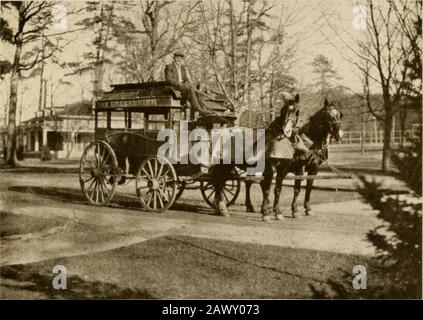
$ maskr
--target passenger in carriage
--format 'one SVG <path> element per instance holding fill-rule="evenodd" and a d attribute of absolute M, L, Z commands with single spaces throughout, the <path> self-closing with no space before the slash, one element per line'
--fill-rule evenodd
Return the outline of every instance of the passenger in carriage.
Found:
<path fill-rule="evenodd" d="M 200 116 L 204 117 L 211 116 L 216 114 L 213 109 L 208 107 L 203 103 L 200 102 L 198 95 L 203 94 L 201 91 L 197 90 L 198 86 L 196 87 L 191 81 L 190 76 L 184 63 L 184 54 L 178 51 L 174 53 L 174 61 L 170 64 L 166 65 L 165 72 L 165 80 L 170 84 L 178 89 L 182 94 L 183 98 L 189 101 L 193 110 L 199 112 Z"/>

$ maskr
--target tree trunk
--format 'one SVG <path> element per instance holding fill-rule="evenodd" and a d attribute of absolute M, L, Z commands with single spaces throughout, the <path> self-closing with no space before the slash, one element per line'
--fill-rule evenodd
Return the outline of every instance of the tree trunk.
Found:
<path fill-rule="evenodd" d="M 44 64 L 44 60 L 40 65 L 40 76 L 39 83 L 40 81 L 39 96 L 38 111 L 40 111 L 42 110 L 43 102 L 43 85 L 45 84 L 43 80 L 44 70 L 45 62 Z M 44 40 L 44 34 L 42 34 L 41 41 L 42 52 L 42 56 L 44 56 L 44 49 L 45 45 Z"/>
<path fill-rule="evenodd" d="M 102 87 L 103 69 L 103 65 L 101 59 L 102 59 L 101 52 L 102 44 L 103 40 L 102 36 L 104 25 L 104 7 L 102 2 L 101 6 L 100 13 L 101 24 L 99 32 L 99 36 L 96 51 L 96 59 L 94 75 L 94 100 L 96 100 L 100 96 Z"/>
<path fill-rule="evenodd" d="M 272 122 L 275 118 L 274 101 L 274 93 L 275 89 L 274 82 L 274 71 L 272 71 L 271 75 L 270 90 L 269 99 L 270 117 L 270 122 Z"/>
<path fill-rule="evenodd" d="M 14 60 L 14 63 L 12 68 L 10 90 L 8 123 L 7 136 L 8 137 L 7 144 L 7 149 L 6 164 L 12 166 L 16 166 L 17 162 L 16 153 L 16 118 L 17 100 L 17 96 L 19 81 L 19 68 L 22 49 L 22 43 L 19 39 L 16 44 Z"/>
<path fill-rule="evenodd" d="M 233 96 L 236 101 L 238 98 L 238 89 L 237 68 L 237 64 L 236 60 L 237 54 L 237 27 L 236 23 L 234 10 L 233 5 L 233 1 L 231 0 L 229 1 L 230 15 L 230 22 L 231 44 L 231 79 L 233 90 Z"/>
<path fill-rule="evenodd" d="M 405 145 L 406 137 L 406 124 L 407 112 L 406 107 L 403 107 L 401 111 L 400 112 L 400 128 L 401 130 L 400 143 L 402 147 Z"/>
<path fill-rule="evenodd" d="M 390 112 L 386 112 L 385 116 L 384 125 L 384 135 L 383 148 L 382 169 L 385 172 L 389 171 L 390 169 L 391 145 L 391 135 L 393 119 L 393 114 Z"/>
<path fill-rule="evenodd" d="M 251 115 L 252 109 L 251 111 L 250 86 L 250 75 L 252 47 L 252 36 L 253 28 L 251 24 L 251 18 L 253 5 L 252 1 L 249 1 L 246 20 L 247 36 L 246 50 L 245 63 L 244 82 L 242 104 L 246 103 L 245 102 L 245 97 L 247 97 L 248 109 L 247 107 L 248 113 L 248 127 L 251 127 Z"/>

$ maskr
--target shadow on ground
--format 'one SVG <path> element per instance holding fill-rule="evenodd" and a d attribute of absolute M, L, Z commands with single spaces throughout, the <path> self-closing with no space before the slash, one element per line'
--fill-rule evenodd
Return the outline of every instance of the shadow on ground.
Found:
<path fill-rule="evenodd" d="M 329 289 L 328 279 L 339 280 L 347 269 L 351 282 L 353 277 L 352 269 L 356 264 L 366 265 L 371 271 L 370 257 L 343 254 L 305 249 L 297 249 L 266 245 L 248 244 L 229 241 L 183 236 L 166 236 L 156 238 L 129 246 L 101 252 L 71 257 L 60 258 L 22 265 L 7 266 L 0 269 L 1 286 L 3 298 L 28 297 L 70 299 L 104 299 L 108 298 L 123 299 L 137 298 L 142 299 L 260 299 L 311 298 L 316 297 L 316 290 Z M 59 264 L 65 266 L 69 273 L 66 290 L 52 290 L 52 281 L 56 274 L 52 273 L 53 266 Z"/>
<path fill-rule="evenodd" d="M 30 267 L 22 265 L 17 265 L 13 266 L 8 266 L 0 268 L 0 274 L 2 281 L 3 290 L 14 290 L 14 295 L 19 295 L 19 291 L 29 294 L 34 293 L 46 299 L 155 299 L 147 292 L 142 290 L 126 288 L 121 288 L 114 284 L 97 281 L 86 281 L 80 277 L 75 275 L 67 278 L 67 288 L 64 290 L 57 290 L 52 287 L 52 281 L 55 275 L 52 273 L 36 272 Z M 3 296 L 2 298 L 8 298 Z"/>
<path fill-rule="evenodd" d="M 14 235 L 26 234 L 28 233 L 37 232 L 55 227 L 61 226 L 67 223 L 67 219 L 57 218 L 37 218 L 29 216 L 23 215 L 18 215 L 3 211 L 0 211 L 0 237 L 6 237 Z"/>
<path fill-rule="evenodd" d="M 18 174 L 28 174 L 32 173 L 41 174 L 51 174 L 58 173 L 62 174 L 67 173 L 78 173 L 78 168 L 71 167 L 65 168 L 61 167 L 43 166 L 26 166 L 10 167 L 0 166 L 0 172 L 4 172 Z"/>
<path fill-rule="evenodd" d="M 13 186 L 8 188 L 9 191 L 24 193 L 28 193 L 58 201 L 65 203 L 79 204 L 92 206 L 86 199 L 80 190 L 69 188 L 42 187 L 36 186 Z M 116 194 L 111 202 L 106 207 L 138 210 L 142 210 L 141 206 L 136 197 L 134 196 L 129 196 L 121 194 Z M 198 204 L 175 203 L 170 209 L 174 210 L 192 212 L 202 214 L 214 214 L 213 210 L 207 207 L 203 207 Z"/>

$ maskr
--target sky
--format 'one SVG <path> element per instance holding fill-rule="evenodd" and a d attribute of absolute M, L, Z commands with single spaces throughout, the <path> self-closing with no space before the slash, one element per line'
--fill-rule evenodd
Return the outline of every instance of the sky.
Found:
<path fill-rule="evenodd" d="M 358 92 L 362 86 L 354 66 L 346 61 L 344 55 L 346 51 L 345 42 L 351 43 L 364 32 L 353 23 L 358 14 L 353 11 L 358 2 L 350 0 L 274 0 L 274 7 L 271 12 L 277 22 L 281 16 L 286 24 L 285 29 L 288 36 L 287 41 L 292 45 L 297 45 L 295 60 L 292 73 L 304 87 L 313 84 L 314 76 L 310 63 L 317 54 L 323 54 L 331 60 L 341 79 L 339 83 Z M 72 86 L 55 86 L 54 105 L 62 105 L 80 100 L 82 91 L 89 93 L 87 89 L 90 85 L 89 79 L 81 79 L 77 77 L 69 77 L 68 81 L 72 82 Z M 38 106 L 39 78 L 26 81 L 20 85 L 20 93 L 17 98 L 22 97 L 22 121 L 32 117 Z M 90 39 L 90 34 L 82 32 L 68 34 L 67 39 L 75 40 L 67 47 L 63 59 L 70 61 L 75 61 L 81 53 L 81 49 Z M 4 80 L 0 80 L 0 110 L 7 101 L 9 82 L 9 77 L 5 77 Z M 1 41 L 0 60 L 13 60 L 14 47 Z M 47 66 L 45 72 L 47 80 L 51 77 L 53 81 L 57 81 L 65 76 L 66 72 Z M 66 25 L 60 24 L 55 26 L 52 30 L 61 31 L 75 28 L 74 23 L 80 17 L 67 17 Z M 62 2 L 66 7 L 72 7 L 71 2 Z M 241 1 L 235 0 L 235 5 L 241 6 Z M 338 30 L 336 35 L 334 29 Z"/>

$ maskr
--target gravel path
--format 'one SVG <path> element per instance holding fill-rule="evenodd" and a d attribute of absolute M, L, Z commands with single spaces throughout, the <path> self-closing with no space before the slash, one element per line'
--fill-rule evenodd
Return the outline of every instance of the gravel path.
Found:
<path fill-rule="evenodd" d="M 156 216 L 144 213 L 123 212 L 112 208 L 102 208 L 96 212 L 59 207 L 43 206 L 16 208 L 13 213 L 43 218 L 62 217 L 70 220 L 66 225 L 30 234 L 3 238 L 0 248 L 1 265 L 28 263 L 54 258 L 86 254 L 113 249 L 141 242 L 155 237 L 167 235 L 183 235 L 224 240 L 298 248 L 314 249 L 348 254 L 373 255 L 375 251 L 366 240 L 365 235 L 370 228 L 378 224 L 374 213 L 359 200 L 346 202 L 315 205 L 314 210 L 316 216 L 297 219 L 286 218 L 283 222 L 275 221 L 269 224 L 258 221 L 246 222 L 236 218 L 226 218 L 200 215 L 191 213 L 172 211 L 168 214 Z M 331 226 L 328 220 L 341 214 L 347 225 Z M 326 225 L 327 227 L 316 231 L 316 227 Z M 178 218 L 171 217 L 179 214 Z M 349 228 L 352 221 L 354 226 Z"/>

